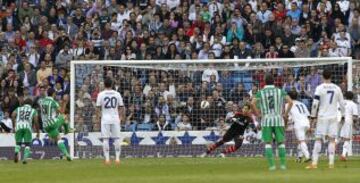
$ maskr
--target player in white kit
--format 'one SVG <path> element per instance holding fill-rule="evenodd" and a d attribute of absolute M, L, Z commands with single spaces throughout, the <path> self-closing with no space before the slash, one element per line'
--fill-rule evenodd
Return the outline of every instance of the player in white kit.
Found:
<path fill-rule="evenodd" d="M 315 138 L 316 138 L 313 150 L 312 161 L 311 165 L 310 165 L 305 168 L 310 169 L 316 169 L 318 164 L 319 154 L 321 150 L 322 142 L 326 137 L 329 140 L 328 145 L 329 168 L 334 168 L 335 150 L 335 140 L 338 135 L 339 122 L 337 116 L 338 104 L 340 107 L 341 111 L 344 111 L 344 101 L 342 92 L 340 88 L 336 85 L 331 82 L 331 70 L 326 68 L 323 72 L 323 83 L 316 88 L 315 93 L 314 100 L 312 106 L 311 116 L 314 120 L 317 116 L 317 120 L 315 134 Z"/>
<path fill-rule="evenodd" d="M 97 119 L 100 119 L 100 111 L 101 113 L 101 132 L 103 140 L 103 149 L 105 160 L 105 164 L 110 165 L 109 148 L 110 150 L 109 143 L 110 138 L 114 139 L 115 153 L 116 158 L 115 161 L 116 164 L 120 164 L 120 154 L 121 150 L 120 143 L 120 137 L 121 125 L 120 127 L 121 119 L 125 117 L 125 112 L 123 100 L 120 93 L 112 89 L 112 81 L 109 77 L 104 80 L 105 90 L 99 93 L 97 97 L 97 101 L 96 103 L 97 109 L 96 113 L 97 115 Z"/>
<path fill-rule="evenodd" d="M 344 123 L 342 127 L 340 132 L 340 136 L 343 140 L 344 141 L 342 155 L 340 156 L 340 160 L 344 161 L 348 160 L 346 158 L 351 152 L 351 148 L 352 144 L 351 143 L 352 133 L 353 121 L 357 120 L 358 115 L 358 108 L 357 104 L 353 101 L 354 96 L 352 92 L 350 91 L 349 91 L 345 93 L 345 102 L 344 119 Z"/>
<path fill-rule="evenodd" d="M 290 97 L 293 101 L 293 105 L 290 111 L 289 116 L 294 123 L 294 127 L 295 135 L 298 141 L 298 155 L 297 162 L 302 162 L 302 157 L 305 156 L 305 158 L 303 162 L 309 162 L 311 161 L 310 154 L 308 150 L 308 147 L 306 143 L 306 134 L 307 132 L 310 128 L 310 122 L 308 118 L 309 118 L 310 114 L 306 106 L 301 102 L 297 100 L 298 95 L 296 91 L 292 91 L 288 93 Z M 288 106 L 286 103 L 286 108 L 287 110 Z"/>

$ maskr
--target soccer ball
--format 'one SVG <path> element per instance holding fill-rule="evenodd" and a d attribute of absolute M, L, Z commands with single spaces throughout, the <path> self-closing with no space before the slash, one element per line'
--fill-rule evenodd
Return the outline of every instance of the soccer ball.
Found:
<path fill-rule="evenodd" d="M 210 104 L 208 101 L 204 100 L 205 101 L 202 101 L 200 105 L 201 109 L 205 109 L 209 108 Z"/>

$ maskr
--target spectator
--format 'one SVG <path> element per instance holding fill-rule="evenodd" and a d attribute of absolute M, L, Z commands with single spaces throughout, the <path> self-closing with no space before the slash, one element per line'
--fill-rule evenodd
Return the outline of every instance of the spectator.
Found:
<path fill-rule="evenodd" d="M 62 50 L 60 50 L 60 51 L 56 58 L 56 62 L 55 60 L 56 66 L 61 67 L 65 67 L 63 68 L 69 67 L 69 64 L 73 57 L 74 56 L 70 53 L 69 48 L 69 46 L 67 45 L 66 44 Z"/>
<path fill-rule="evenodd" d="M 243 28 L 240 25 L 239 30 L 238 28 L 235 23 L 236 22 L 232 22 L 231 27 L 228 31 L 227 34 L 226 41 L 227 43 L 231 43 L 233 40 L 234 39 L 243 40 L 244 32 Z"/>
<path fill-rule="evenodd" d="M 246 49 L 246 43 L 244 42 L 240 42 L 239 47 L 237 48 L 235 48 L 234 54 L 236 54 L 234 55 L 238 57 L 236 58 L 243 59 L 251 58 L 251 53 L 247 47 Z"/>
<path fill-rule="evenodd" d="M 270 46 L 269 50 L 267 53 L 266 51 L 265 58 L 278 58 L 278 52 L 276 51 L 274 46 Z"/>
<path fill-rule="evenodd" d="M 280 3 L 279 2 L 276 6 L 276 7 L 273 12 L 273 13 L 275 17 L 276 21 L 283 21 L 285 19 L 286 15 L 286 11 L 284 7 L 284 4 Z"/>
<path fill-rule="evenodd" d="M 167 121 L 165 115 L 164 116 L 163 114 L 159 116 L 155 126 L 154 129 L 154 130 L 161 131 L 165 131 L 172 130 L 170 123 Z"/>
<path fill-rule="evenodd" d="M 214 65 L 212 64 L 210 64 L 208 68 L 204 70 L 203 74 L 202 75 L 202 81 L 210 82 L 210 79 L 213 74 L 215 76 L 215 80 L 217 83 L 219 79 L 219 75 L 217 70 L 216 70 Z"/>
<path fill-rule="evenodd" d="M 183 114 L 180 122 L 178 123 L 177 124 L 177 130 L 180 131 L 187 131 L 192 130 L 192 128 L 189 117 L 187 114 Z"/>
<path fill-rule="evenodd" d="M 300 92 L 300 85 L 299 83 L 295 81 L 293 74 L 289 74 L 287 77 L 287 79 L 283 86 L 283 90 L 284 90 L 289 93 L 290 91 L 295 90 L 298 92 Z"/>
<path fill-rule="evenodd" d="M 82 117 L 75 116 L 75 121 L 77 122 L 75 126 L 75 130 L 81 132 L 86 132 L 90 131 L 88 126 L 84 123 L 84 118 Z"/>
<path fill-rule="evenodd" d="M 35 70 L 32 69 L 30 64 L 25 64 L 24 67 L 24 71 L 21 73 L 19 73 L 20 77 L 20 81 L 22 81 L 23 88 L 24 87 L 29 87 L 30 91 L 32 91 L 35 86 L 37 81 L 36 76 Z"/>
<path fill-rule="evenodd" d="M 305 43 L 305 40 L 301 39 L 299 41 L 299 47 L 295 50 L 294 55 L 297 58 L 306 58 L 310 57 L 310 51 L 307 47 Z"/>
<path fill-rule="evenodd" d="M 40 65 L 40 69 L 37 71 L 36 75 L 37 79 L 37 83 L 39 84 L 42 83 L 43 80 L 49 77 L 52 73 L 51 67 L 47 66 L 46 65 L 45 61 L 42 61 Z"/>
<path fill-rule="evenodd" d="M 13 123 L 11 119 L 10 115 L 8 111 L 5 111 L 4 114 L 4 116 L 0 122 L 0 132 L 2 131 L 6 133 L 9 133 L 13 131 Z"/>
<path fill-rule="evenodd" d="M 291 17 L 293 19 L 291 20 L 299 21 L 300 19 L 301 11 L 299 10 L 296 2 L 292 2 L 294 3 L 291 3 L 291 9 L 288 11 L 286 15 Z"/>
<path fill-rule="evenodd" d="M 293 52 L 289 50 L 289 46 L 288 45 L 284 45 L 283 44 L 282 49 L 279 53 L 279 58 L 293 58 L 295 57 Z"/>
<path fill-rule="evenodd" d="M 267 22 L 269 19 L 269 17 L 272 12 L 269 9 L 268 11 L 268 6 L 266 2 L 262 2 L 260 7 L 260 11 L 257 14 L 257 19 L 259 19 L 263 24 Z"/>

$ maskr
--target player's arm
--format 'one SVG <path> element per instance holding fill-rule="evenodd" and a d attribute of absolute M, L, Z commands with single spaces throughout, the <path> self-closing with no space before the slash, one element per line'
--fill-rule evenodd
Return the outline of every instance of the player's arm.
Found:
<path fill-rule="evenodd" d="M 118 95 L 119 101 L 118 112 L 120 116 L 119 119 L 120 117 L 120 125 L 122 121 L 124 124 L 126 121 L 126 112 L 123 100 L 119 92 L 119 97 Z"/>
<path fill-rule="evenodd" d="M 120 106 L 119 105 L 118 110 L 120 117 L 120 125 L 123 121 L 124 124 L 126 121 L 126 115 L 125 117 L 126 114 L 125 113 L 126 111 L 124 106 Z"/>
<path fill-rule="evenodd" d="M 285 127 L 287 124 L 288 119 L 292 106 L 293 106 L 293 102 L 291 98 L 287 95 L 286 95 L 285 99 L 287 104 L 287 109 L 286 107 L 284 115 L 285 123 Z"/>
<path fill-rule="evenodd" d="M 353 124 L 356 124 L 358 121 L 359 117 L 359 113 L 358 106 L 356 105 L 354 105 L 353 108 L 352 112 L 353 110 L 353 115 L 352 113 L 353 117 Z"/>
<path fill-rule="evenodd" d="M 37 138 L 41 137 L 40 136 L 40 126 L 39 122 L 38 118 L 39 120 L 38 115 L 36 111 L 34 117 L 33 115 L 34 127 L 35 129 L 37 134 L 36 135 Z"/>
<path fill-rule="evenodd" d="M 311 109 L 311 113 L 310 117 L 313 119 L 315 119 L 317 117 L 318 107 L 319 109 L 320 95 L 319 88 L 317 87 L 315 91 L 314 97 Z"/>
<path fill-rule="evenodd" d="M 250 104 L 251 109 L 255 115 L 255 116 L 259 116 L 260 115 L 260 111 L 258 109 L 256 105 L 257 105 L 257 98 L 255 97 L 254 96 L 251 102 L 251 106 Z"/>
<path fill-rule="evenodd" d="M 55 109 L 58 114 L 60 114 L 64 115 L 64 112 L 61 107 L 59 103 L 60 102 L 58 102 L 54 100 L 53 99 L 52 105 L 53 109 Z"/>
<path fill-rule="evenodd" d="M 17 113 L 17 109 L 14 111 L 13 112 L 11 116 L 12 120 L 13 130 L 15 130 L 16 122 Z"/>
<path fill-rule="evenodd" d="M 96 109 L 95 116 L 97 121 L 101 121 L 100 117 L 101 115 L 100 116 L 101 112 L 101 97 L 99 94 L 97 97 L 96 105 Z"/>
<path fill-rule="evenodd" d="M 345 101 L 343 95 L 343 94 L 340 88 L 338 88 L 339 94 L 339 99 L 338 97 L 339 101 L 338 100 L 339 103 L 341 114 L 344 114 L 345 112 Z"/>
<path fill-rule="evenodd" d="M 286 119 L 285 117 L 284 120 L 285 124 L 287 124 L 291 117 L 291 111 L 289 115 Z M 287 102 L 285 105 L 285 112 L 289 107 L 288 103 Z"/>

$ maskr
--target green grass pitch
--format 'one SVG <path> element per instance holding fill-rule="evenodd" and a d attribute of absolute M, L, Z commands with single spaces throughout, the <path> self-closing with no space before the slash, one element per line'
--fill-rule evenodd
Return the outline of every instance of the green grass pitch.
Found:
<path fill-rule="evenodd" d="M 243 183 L 283 183 L 287 182 L 292 183 L 360 183 L 360 158 L 354 158 L 345 163 L 337 161 L 335 165 L 335 169 L 328 169 L 325 160 L 321 161 L 318 170 L 304 170 L 305 164 L 301 164 L 295 163 L 293 159 L 288 160 L 288 170 L 284 171 L 278 170 L 270 173 L 267 169 L 267 165 L 265 159 L 261 158 L 227 158 L 223 159 L 217 158 L 148 158 L 144 159 L 123 159 L 121 166 L 105 166 L 102 160 L 76 160 L 72 162 L 68 162 L 64 160 L 37 160 L 31 161 L 26 165 L 16 164 L 11 161 L 0 161 L 0 183 L 103 183 L 197 183 L 201 182 L 208 183 L 226 183 L 230 182 Z"/>

